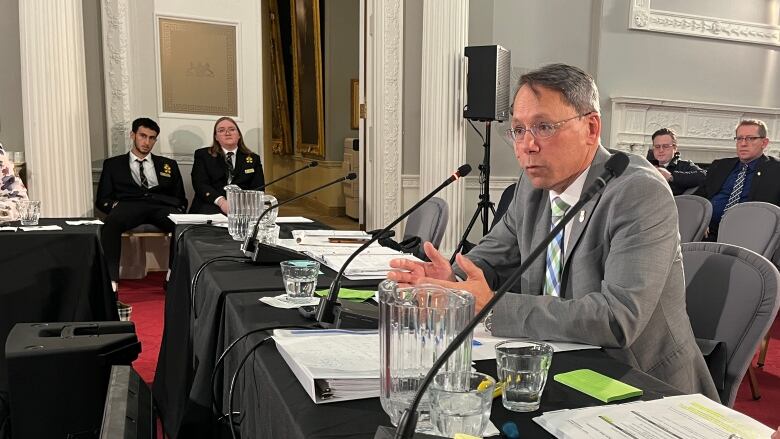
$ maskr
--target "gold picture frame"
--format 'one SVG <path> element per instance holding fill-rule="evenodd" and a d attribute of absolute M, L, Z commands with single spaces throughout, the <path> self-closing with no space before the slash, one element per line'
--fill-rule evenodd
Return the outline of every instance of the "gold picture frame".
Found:
<path fill-rule="evenodd" d="M 296 138 L 296 151 L 302 155 L 318 158 L 325 158 L 325 152 L 321 47 L 319 0 L 290 0 L 292 20 L 293 67 Z"/>
<path fill-rule="evenodd" d="M 351 92 L 351 106 L 350 111 L 351 119 L 350 128 L 354 130 L 358 130 L 359 128 L 360 111 L 359 94 L 359 79 L 351 79 L 351 84 L 350 88 Z"/>
<path fill-rule="evenodd" d="M 237 44 L 237 25 L 199 21 L 167 17 L 158 17 L 162 113 L 176 113 L 238 117 Z"/>
<path fill-rule="evenodd" d="M 287 88 L 284 62 L 277 0 L 269 0 L 270 30 L 270 54 L 273 86 L 271 95 L 272 107 L 271 117 L 272 121 L 271 138 L 271 146 L 273 154 L 284 155 L 291 155 L 293 151 L 289 115 Z"/>

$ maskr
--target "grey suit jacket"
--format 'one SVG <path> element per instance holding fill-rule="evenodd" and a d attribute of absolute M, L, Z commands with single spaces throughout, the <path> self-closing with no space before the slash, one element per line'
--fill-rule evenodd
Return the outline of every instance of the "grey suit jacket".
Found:
<path fill-rule="evenodd" d="M 546 262 L 542 256 L 531 265 L 514 289 L 522 294 L 507 294 L 496 306 L 493 318 L 493 334 L 501 336 L 519 336 L 542 340 L 579 342 L 602 346 L 613 357 L 689 393 L 702 393 L 717 401 L 717 392 L 694 337 L 686 310 L 685 289 L 676 206 L 668 185 L 644 158 L 631 154 L 629 165 L 623 175 L 613 180 L 602 193 L 588 202 L 574 220 L 565 252 L 561 284 L 561 298 L 542 295 Z M 513 200 L 504 216 L 467 256 L 482 268 L 491 287 L 496 290 L 521 263 L 523 255 L 529 254 L 550 230 L 550 207 L 548 191 L 534 188 L 526 177 L 521 175 Z M 591 165 L 584 187 L 588 188 L 602 172 L 610 153 L 600 146 Z"/>

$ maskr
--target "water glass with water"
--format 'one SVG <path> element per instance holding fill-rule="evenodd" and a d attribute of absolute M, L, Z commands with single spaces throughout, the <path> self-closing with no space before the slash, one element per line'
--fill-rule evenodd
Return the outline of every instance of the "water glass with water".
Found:
<path fill-rule="evenodd" d="M 40 215 L 41 201 L 27 200 L 19 200 L 17 203 L 17 208 L 20 219 L 21 225 L 25 226 L 34 225 L 38 225 Z"/>
<path fill-rule="evenodd" d="M 502 401 L 505 408 L 512 411 L 521 412 L 536 411 L 539 407 L 541 398 L 546 382 L 553 355 L 553 348 L 549 344 L 538 342 L 505 341 L 498 343 L 495 347 L 499 386 L 502 382 L 504 387 Z"/>
<path fill-rule="evenodd" d="M 289 260 L 280 263 L 283 280 L 285 285 L 286 295 L 286 300 L 291 303 L 306 303 L 312 298 L 315 290 L 320 266 L 319 262 L 308 260 Z"/>
<path fill-rule="evenodd" d="M 379 285 L 380 370 L 380 400 L 384 411 L 388 414 L 393 425 L 397 425 L 402 414 L 409 406 L 432 364 L 466 325 L 474 313 L 474 298 L 470 293 L 431 285 L 424 285 L 413 287 L 399 287 L 394 281 L 386 280 Z M 466 340 L 442 368 L 440 372 L 464 372 L 471 370 L 471 348 L 472 338 L 470 334 Z M 434 432 L 430 421 L 430 392 L 425 392 L 419 407 L 418 432 Z"/>
<path fill-rule="evenodd" d="M 452 372 L 439 374 L 434 377 L 429 390 L 431 404 L 430 413 L 431 422 L 438 434 L 447 437 L 452 437 L 456 434 L 460 433 L 478 437 L 482 437 L 483 432 L 490 422 L 490 417 L 495 380 L 488 375 L 477 372 L 465 371 L 467 372 Z"/>

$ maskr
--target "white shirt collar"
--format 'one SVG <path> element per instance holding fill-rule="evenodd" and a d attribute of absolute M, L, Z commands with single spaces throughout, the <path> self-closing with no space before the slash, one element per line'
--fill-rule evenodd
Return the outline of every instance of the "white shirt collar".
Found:
<path fill-rule="evenodd" d="M 236 157 L 238 148 L 237 148 L 233 150 L 227 150 L 226 148 L 222 147 L 221 148 L 222 150 L 224 155 L 227 156 L 227 153 L 231 152 L 234 153 L 234 157 L 235 155 Z"/>
<path fill-rule="evenodd" d="M 551 204 L 554 198 L 559 197 L 569 206 L 573 206 L 580 198 L 584 185 L 586 179 L 590 169 L 589 165 L 562 193 L 558 193 L 552 190 L 548 191 Z"/>
<path fill-rule="evenodd" d="M 150 158 L 151 153 L 150 153 L 145 156 L 141 158 L 140 158 L 133 153 L 133 151 L 130 151 L 129 153 L 130 161 L 132 164 L 135 160 L 139 160 L 143 161 L 149 159 L 151 162 L 151 156 Z"/>

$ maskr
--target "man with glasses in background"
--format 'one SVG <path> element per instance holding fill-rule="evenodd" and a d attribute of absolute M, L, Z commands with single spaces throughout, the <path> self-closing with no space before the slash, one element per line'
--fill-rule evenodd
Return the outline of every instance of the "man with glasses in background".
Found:
<path fill-rule="evenodd" d="M 694 163 L 690 161 L 680 159 L 676 141 L 676 136 L 673 130 L 666 128 L 662 128 L 653 133 L 652 138 L 653 145 L 650 153 L 648 159 L 656 168 L 661 175 L 669 184 L 674 196 L 683 194 L 685 190 L 699 186 L 704 180 L 706 176 L 706 172 Z"/>
<path fill-rule="evenodd" d="M 718 401 L 716 389 L 693 334 L 685 306 L 685 290 L 675 201 L 667 183 L 644 158 L 631 154 L 628 168 L 599 194 L 593 196 L 547 247 L 547 257 L 534 260 L 513 289 L 517 294 L 506 294 L 485 325 L 497 336 L 586 343 L 603 347 L 608 354 L 687 393 L 702 393 Z M 431 263 L 394 259 L 390 266 L 401 270 L 387 274 L 394 281 L 411 284 L 431 283 L 471 292 L 475 297 L 477 309 L 481 309 L 558 221 L 603 172 L 610 153 L 600 144 L 601 124 L 598 90 L 592 78 L 579 68 L 556 63 L 522 75 L 512 109 L 512 128 L 508 131 L 522 172 L 510 206 L 493 228 L 468 255 L 457 255 L 454 268 L 429 242 L 423 246 Z"/>
<path fill-rule="evenodd" d="M 768 157 L 764 153 L 769 143 L 766 124 L 762 120 L 746 119 L 737 124 L 735 137 L 737 157 L 715 160 L 708 169 L 706 178 L 695 194 L 711 200 L 713 212 L 706 240 L 716 241 L 719 223 L 727 210 L 739 203 L 750 201 L 758 201 L 767 202 L 780 206 L 780 161 L 773 157 Z"/>

